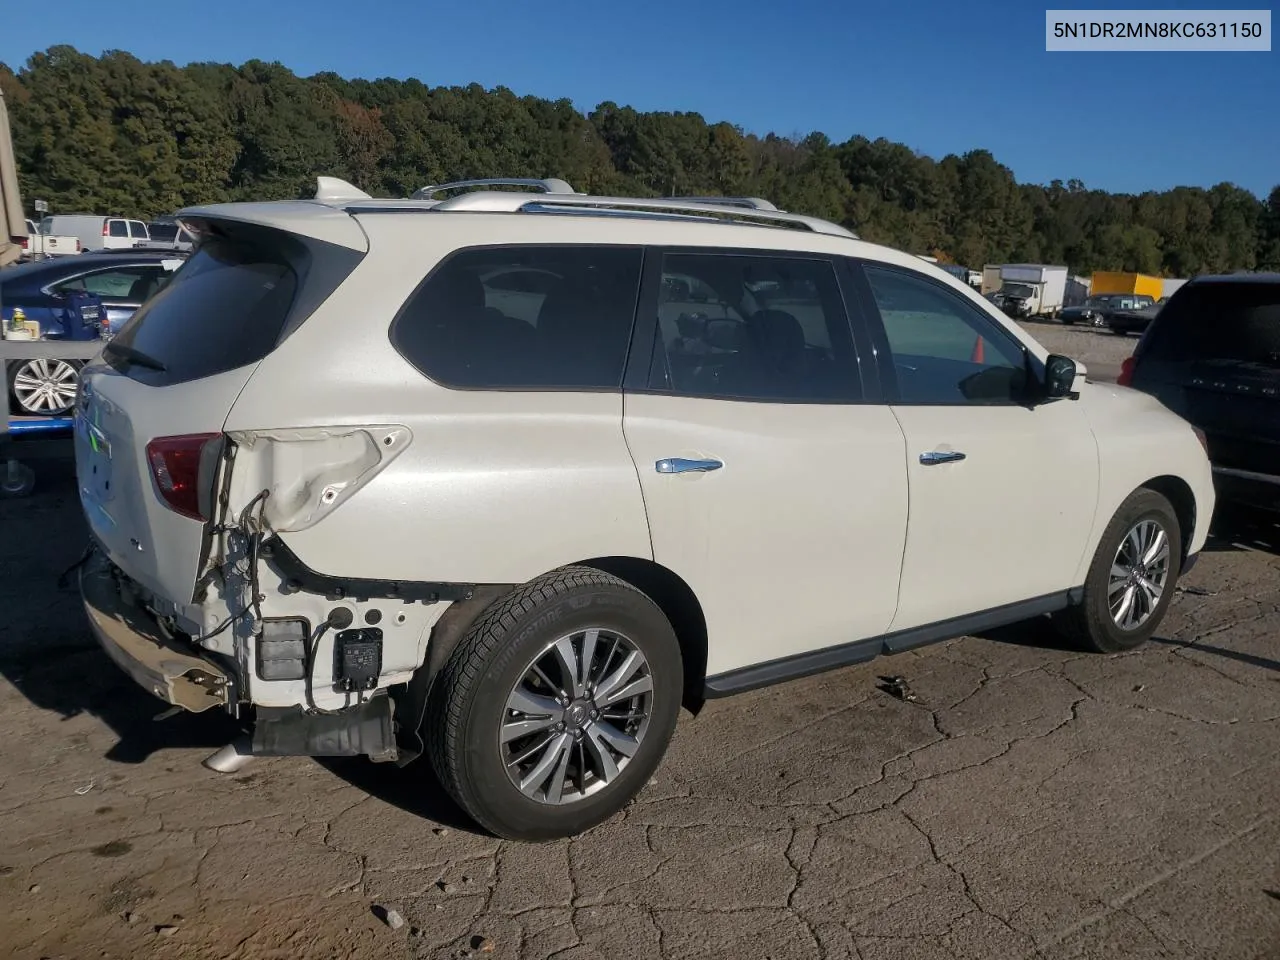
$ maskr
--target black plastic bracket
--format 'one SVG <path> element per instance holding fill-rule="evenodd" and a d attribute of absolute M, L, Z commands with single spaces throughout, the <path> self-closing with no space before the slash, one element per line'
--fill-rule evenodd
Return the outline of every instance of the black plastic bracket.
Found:
<path fill-rule="evenodd" d="M 299 559 L 276 534 L 262 544 L 259 553 L 261 557 L 270 561 L 284 577 L 286 592 L 303 591 L 324 596 L 327 600 L 334 601 L 345 599 L 364 601 L 375 598 L 428 603 L 444 601 L 460 601 L 472 598 L 475 588 L 474 584 L 388 580 L 336 577 L 314 571 Z"/>
<path fill-rule="evenodd" d="M 394 705 L 388 696 L 376 696 L 359 704 L 338 712 L 328 713 L 310 713 L 297 708 L 278 708 L 258 707 L 252 740 L 252 754 L 262 756 L 303 756 L 322 757 L 345 756 L 366 756 L 375 761 L 396 761 L 397 749 L 392 720 Z"/>

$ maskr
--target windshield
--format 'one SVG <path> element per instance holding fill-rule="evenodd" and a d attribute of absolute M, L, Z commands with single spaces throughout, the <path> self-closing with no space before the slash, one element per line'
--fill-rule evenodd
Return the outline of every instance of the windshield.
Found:
<path fill-rule="evenodd" d="M 1031 286 L 1024 284 L 1011 283 L 1004 285 L 1001 291 L 1005 296 L 1020 298 L 1029 298 L 1033 296 L 1034 290 Z"/>
<path fill-rule="evenodd" d="M 1225 360 L 1280 366 L 1280 283 L 1229 282 L 1197 284 L 1180 290 L 1161 311 L 1158 324 L 1144 353 L 1156 359 L 1178 362 Z"/>

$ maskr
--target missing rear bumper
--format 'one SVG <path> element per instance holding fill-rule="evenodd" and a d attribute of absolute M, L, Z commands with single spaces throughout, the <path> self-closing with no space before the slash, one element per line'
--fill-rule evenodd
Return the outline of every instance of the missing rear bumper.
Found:
<path fill-rule="evenodd" d="M 165 635 L 148 612 L 124 599 L 109 563 L 97 556 L 80 568 L 81 595 L 92 632 L 108 656 L 136 682 L 161 700 L 192 712 L 201 712 L 215 706 L 226 707 L 230 698 L 231 681 L 227 674 L 213 662 L 197 654 L 193 648 Z"/>

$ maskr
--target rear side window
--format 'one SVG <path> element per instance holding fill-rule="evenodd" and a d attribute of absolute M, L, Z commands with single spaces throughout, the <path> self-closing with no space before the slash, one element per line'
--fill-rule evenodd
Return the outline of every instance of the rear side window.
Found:
<path fill-rule="evenodd" d="M 1227 360 L 1280 366 L 1280 283 L 1211 282 L 1187 285 L 1176 293 L 1160 311 L 1142 348 L 1143 357 L 1172 362 Z"/>
<path fill-rule="evenodd" d="M 297 257 L 287 257 L 278 247 L 240 243 L 217 238 L 207 241 L 155 296 L 145 303 L 104 350 L 106 360 L 136 380 L 155 385 L 167 385 L 203 378 L 256 362 L 271 352 L 280 337 L 299 286 Z"/>
<path fill-rule="evenodd" d="M 762 402 L 853 402 L 862 397 L 849 326 L 833 265 L 829 261 L 780 256 L 700 252 L 664 254 L 658 309 L 659 336 L 650 373 L 650 387 L 686 396 Z"/>
<path fill-rule="evenodd" d="M 639 247 L 565 246 L 513 247 L 464 249 L 445 260 L 407 301 L 391 328 L 391 342 L 405 359 L 430 379 L 449 387 L 468 389 L 506 389 L 619 390 L 630 340 L 641 271 L 642 251 Z"/>

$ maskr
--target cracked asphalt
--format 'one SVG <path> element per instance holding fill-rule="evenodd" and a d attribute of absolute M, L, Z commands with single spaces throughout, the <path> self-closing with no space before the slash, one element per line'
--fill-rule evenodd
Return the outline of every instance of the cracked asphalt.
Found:
<path fill-rule="evenodd" d="M 684 716 L 667 759 L 637 801 L 611 822 L 569 843 L 511 845 L 480 834 L 444 797 L 424 764 L 403 770 L 357 761 L 258 759 L 234 776 L 211 773 L 199 761 L 235 733 L 220 715 L 157 717 L 165 706 L 128 681 L 91 642 L 74 594 L 54 582 L 84 543 L 69 463 L 37 460 L 40 489 L 30 498 L 0 505 L 0 943 L 11 958 L 230 960 L 493 957 L 526 960 L 941 958 L 1214 958 L 1280 958 L 1280 528 L 1260 516 L 1226 515 L 1151 645 L 1120 656 L 1085 655 L 1066 648 L 1042 622 L 965 639 L 710 704 L 698 717 Z M 904 678 L 911 699 L 887 693 L 889 675 Z M 406 921 L 396 930 L 379 917 L 388 908 Z M 1090 332 L 1051 331 L 1073 343 Z"/>

